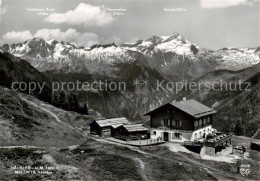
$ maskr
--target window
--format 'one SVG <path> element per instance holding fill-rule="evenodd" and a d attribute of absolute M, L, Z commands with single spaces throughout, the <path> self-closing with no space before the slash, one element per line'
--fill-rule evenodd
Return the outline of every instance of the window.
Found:
<path fill-rule="evenodd" d="M 198 120 L 196 120 L 195 123 L 195 127 L 199 126 L 198 125 Z"/>
<path fill-rule="evenodd" d="M 176 128 L 177 127 L 181 127 L 182 125 L 182 121 L 180 120 L 176 120 L 175 123 Z"/>
<path fill-rule="evenodd" d="M 196 141 L 197 137 L 197 133 L 195 133 L 194 138 Z"/>
<path fill-rule="evenodd" d="M 210 117 L 208 117 L 208 123 L 212 122 L 211 121 Z"/>
<path fill-rule="evenodd" d="M 181 135 L 183 134 L 179 133 L 172 133 L 172 139 L 181 139 Z"/>
<path fill-rule="evenodd" d="M 175 133 L 175 138 L 177 139 L 181 139 L 181 133 Z"/>
<path fill-rule="evenodd" d="M 203 118 L 203 124 L 206 124 L 207 122 L 207 118 L 205 118 L 207 117 Z"/>
<path fill-rule="evenodd" d="M 172 126 L 176 126 L 176 120 L 172 120 Z"/>
<path fill-rule="evenodd" d="M 199 119 L 199 125 L 202 125 L 202 119 Z"/>
<path fill-rule="evenodd" d="M 168 126 L 168 119 L 164 119 L 163 122 L 164 120 L 164 126 Z"/>
<path fill-rule="evenodd" d="M 156 135 L 156 131 L 153 131 L 153 135 Z"/>
<path fill-rule="evenodd" d="M 201 132 L 200 130 L 199 134 L 199 138 L 201 138 L 202 137 Z"/>

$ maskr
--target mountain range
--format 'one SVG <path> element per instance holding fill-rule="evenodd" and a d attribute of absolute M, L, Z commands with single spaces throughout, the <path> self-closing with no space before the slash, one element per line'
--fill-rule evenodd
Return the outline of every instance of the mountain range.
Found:
<path fill-rule="evenodd" d="M 103 45 L 94 45 L 90 47 L 77 47 L 67 42 L 59 42 L 55 40 L 46 40 L 42 38 L 34 38 L 24 42 L 10 45 L 6 44 L 1 47 L 2 64 L 6 67 L 2 72 L 8 81 L 2 81 L 1 85 L 5 86 L 4 82 L 11 82 L 15 80 L 34 80 L 51 82 L 53 81 L 66 82 L 70 81 L 75 83 L 78 79 L 82 82 L 90 82 L 94 80 L 106 80 L 116 82 L 123 81 L 127 83 L 127 91 L 80 91 L 76 92 L 81 102 L 88 102 L 89 108 L 102 117 L 113 117 L 124 116 L 134 121 L 144 121 L 143 114 L 148 111 L 164 103 L 184 97 L 196 99 L 219 111 L 216 116 L 216 121 L 214 126 L 221 130 L 228 131 L 232 131 L 237 119 L 243 119 L 245 125 L 245 132 L 251 135 L 257 122 L 259 115 L 255 112 L 259 101 L 258 97 L 253 101 L 245 105 L 241 102 L 237 108 L 229 108 L 240 98 L 245 101 L 244 99 L 253 99 L 257 91 L 260 56 L 260 48 L 224 48 L 216 51 L 202 48 L 186 39 L 177 33 L 170 36 L 153 36 L 145 40 L 139 40 L 135 42 L 118 45 L 114 43 Z M 257 83 L 252 84 L 252 92 L 240 91 L 207 91 L 201 90 L 193 91 L 183 91 L 178 94 L 170 90 L 156 90 L 156 80 L 160 81 L 164 80 L 174 82 L 183 81 L 190 82 L 219 82 L 221 79 L 227 82 L 252 81 Z M 133 81 L 137 79 L 142 80 L 149 80 L 149 86 L 133 86 Z M 47 85 L 46 96 L 49 98 L 46 101 L 51 103 L 49 91 L 50 87 Z M 249 110 L 249 106 L 252 111 L 245 112 L 238 115 L 239 109 Z M 36 72 L 32 75 L 28 76 L 28 72 Z M 16 69 L 12 70 L 13 64 L 15 64 Z M 25 76 L 19 76 L 21 71 Z M 232 124 L 226 125 L 230 120 Z M 8 63 L 4 62 L 8 58 Z"/>
<path fill-rule="evenodd" d="M 145 65 L 149 67 L 154 68 L 164 76 L 171 80 L 178 81 L 186 79 L 192 80 L 211 71 L 220 69 L 237 70 L 249 67 L 260 62 L 259 54 L 260 54 L 259 48 L 225 48 L 215 51 L 202 48 L 190 42 L 178 33 L 168 36 L 153 36 L 145 40 L 141 40 L 131 43 L 125 43 L 121 45 L 117 45 L 114 43 L 103 45 L 94 45 L 90 47 L 79 47 L 64 41 L 59 42 L 55 40 L 46 40 L 42 38 L 34 38 L 24 42 L 10 45 L 6 44 L 2 46 L 3 51 L 8 52 L 16 56 L 27 60 L 32 65 L 40 71 L 52 70 L 71 73 L 80 72 L 110 76 L 114 76 L 113 72 L 118 69 L 117 65 L 120 63 L 131 63 L 136 61 L 140 64 Z"/>

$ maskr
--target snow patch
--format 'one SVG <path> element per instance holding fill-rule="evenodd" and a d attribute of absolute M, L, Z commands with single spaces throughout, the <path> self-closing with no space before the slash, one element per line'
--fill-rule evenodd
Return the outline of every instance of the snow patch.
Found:
<path fill-rule="evenodd" d="M 176 143 L 166 143 L 161 146 L 167 146 L 168 147 L 170 151 L 175 152 L 181 152 L 190 153 L 194 153 L 188 150 L 188 149 L 181 145 Z"/>
<path fill-rule="evenodd" d="M 211 160 L 219 162 L 234 163 L 239 159 L 241 159 L 241 156 L 240 155 L 232 154 L 231 155 L 232 151 L 232 147 L 231 146 L 224 149 L 220 152 L 218 152 L 215 156 L 211 156 L 202 154 L 201 157 L 202 159 L 207 160 Z"/>
<path fill-rule="evenodd" d="M 48 43 L 50 45 L 54 42 L 52 41 L 56 41 L 53 39 L 49 40 L 47 40 L 46 43 Z"/>
<path fill-rule="evenodd" d="M 78 145 L 71 145 L 73 146 L 69 146 L 68 149 L 71 150 L 69 151 L 74 150 L 80 146 Z"/>

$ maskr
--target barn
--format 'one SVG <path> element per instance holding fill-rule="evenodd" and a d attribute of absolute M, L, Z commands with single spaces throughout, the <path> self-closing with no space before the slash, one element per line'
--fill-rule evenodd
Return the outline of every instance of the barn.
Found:
<path fill-rule="evenodd" d="M 125 140 L 132 140 L 145 139 L 149 137 L 149 134 L 148 129 L 141 124 L 124 124 L 126 125 L 122 125 L 114 129 L 114 131 L 113 135 L 117 138 Z"/>
<path fill-rule="evenodd" d="M 106 119 L 96 120 L 90 123 L 90 133 L 95 134 L 102 136 L 111 136 L 111 131 L 112 133 L 114 129 L 120 126 L 125 124 L 129 124 L 129 121 L 124 117 L 120 117 L 122 118 L 114 118 Z"/>

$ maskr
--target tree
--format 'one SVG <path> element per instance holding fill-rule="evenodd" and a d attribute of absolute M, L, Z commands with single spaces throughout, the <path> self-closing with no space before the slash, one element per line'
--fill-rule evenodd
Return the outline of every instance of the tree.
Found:
<path fill-rule="evenodd" d="M 81 113 L 87 115 L 89 115 L 87 104 L 85 103 L 82 108 L 82 109 Z"/>
<path fill-rule="evenodd" d="M 235 126 L 235 130 L 234 131 L 236 135 L 243 135 L 244 133 L 244 129 L 241 119 L 238 119 Z"/>
<path fill-rule="evenodd" d="M 76 94 L 69 94 L 68 97 L 68 105 L 67 109 L 70 111 L 80 112 L 80 110 L 78 100 Z"/>
<path fill-rule="evenodd" d="M 74 107 L 73 108 L 75 112 L 79 112 L 79 105 L 78 100 L 76 94 L 73 94 L 73 99 Z"/>
<path fill-rule="evenodd" d="M 74 106 L 73 103 L 73 95 L 71 94 L 68 95 L 67 106 L 67 110 L 72 111 L 73 111 Z"/>
<path fill-rule="evenodd" d="M 66 96 L 64 92 L 65 91 L 61 91 L 60 93 L 59 91 L 58 105 L 59 108 L 66 109 Z"/>
<path fill-rule="evenodd" d="M 58 107 L 59 103 L 59 100 L 57 94 L 54 94 L 52 98 L 52 104 L 56 107 Z"/>

